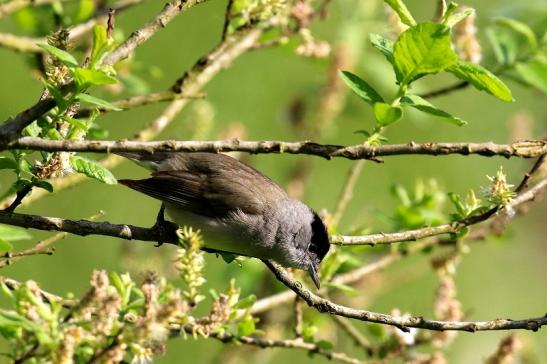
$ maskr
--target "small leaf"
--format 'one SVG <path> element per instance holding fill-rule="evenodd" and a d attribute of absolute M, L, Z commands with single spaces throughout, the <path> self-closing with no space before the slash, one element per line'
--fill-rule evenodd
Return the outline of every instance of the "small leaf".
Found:
<path fill-rule="evenodd" d="M 470 82 L 473 86 L 479 90 L 483 90 L 503 101 L 510 102 L 514 101 L 510 90 L 502 81 L 489 71 L 481 66 L 467 62 L 462 61 L 458 61 L 447 70 L 459 78 Z"/>
<path fill-rule="evenodd" d="M 394 60 L 399 73 L 402 75 L 402 84 L 408 84 L 414 80 L 426 74 L 430 74 L 439 72 L 453 65 L 457 60 L 457 56 L 452 48 L 450 36 L 450 28 L 444 25 L 432 23 L 423 23 L 410 28 L 401 34 L 394 46 Z"/>
<path fill-rule="evenodd" d="M 340 76 L 345 83 L 351 90 L 368 103 L 373 104 L 376 102 L 384 102 L 383 98 L 366 82 L 358 76 L 348 71 L 340 71 Z"/>
<path fill-rule="evenodd" d="M 15 160 L 12 159 L 7 157 L 0 157 L 0 170 L 3 169 L 9 169 L 16 170 L 18 167 L 18 165 Z"/>
<path fill-rule="evenodd" d="M 69 160 L 71 166 L 75 172 L 81 173 L 98 180 L 107 184 L 116 184 L 117 181 L 110 171 L 101 165 L 94 161 L 78 156 L 71 156 Z"/>
<path fill-rule="evenodd" d="M 329 351 L 333 349 L 334 347 L 334 345 L 329 341 L 325 340 L 321 340 L 317 342 L 316 343 L 316 344 L 320 349 Z"/>
<path fill-rule="evenodd" d="M 360 293 L 359 291 L 352 287 L 344 284 L 338 283 L 326 283 L 325 286 L 339 290 L 346 295 L 351 297 L 355 297 L 359 295 Z"/>
<path fill-rule="evenodd" d="M 13 250 L 13 245 L 9 242 L 5 240 L 0 238 L 0 254 L 4 254 L 5 253 Z"/>
<path fill-rule="evenodd" d="M 69 67 L 76 67 L 79 65 L 77 60 L 69 53 L 65 51 L 55 47 L 48 44 L 38 44 L 39 48 L 40 47 L 59 60 L 64 64 Z"/>
<path fill-rule="evenodd" d="M 374 113 L 377 120 L 380 125 L 386 126 L 395 122 L 401 119 L 402 115 L 402 109 L 397 106 L 393 106 L 382 102 L 378 102 L 374 104 Z"/>
<path fill-rule="evenodd" d="M 487 35 L 490 42 L 492 46 L 497 62 L 502 65 L 507 66 L 512 65 L 516 60 L 518 52 L 518 42 L 516 38 L 513 34 L 506 30 L 498 27 L 495 27 L 487 29 Z"/>
<path fill-rule="evenodd" d="M 428 114 L 436 116 L 444 120 L 460 126 L 467 124 L 467 122 L 444 111 L 439 109 L 424 99 L 416 95 L 406 95 L 400 98 L 400 104 L 405 106 L 409 106 Z"/>
<path fill-rule="evenodd" d="M 107 101 L 87 94 L 82 94 L 77 95 L 77 99 L 82 102 L 85 103 L 97 106 L 103 109 L 108 110 L 117 111 L 119 111 L 123 110 L 119 108 Z"/>
<path fill-rule="evenodd" d="M 92 16 L 96 9 L 95 2 L 94 0 L 79 0 L 78 8 L 74 16 L 73 17 L 72 22 L 73 24 L 77 24 L 82 23 L 87 20 Z"/>
<path fill-rule="evenodd" d="M 465 216 L 466 216 L 466 210 L 463 204 L 459 195 L 453 192 L 449 192 L 448 195 L 450 200 L 456 208 L 456 209 L 460 215 Z"/>
<path fill-rule="evenodd" d="M 396 77 L 397 81 L 401 82 L 402 78 L 400 73 L 395 65 L 394 54 L 393 56 L 394 48 L 394 42 L 391 40 L 378 34 L 371 33 L 370 38 L 371 44 L 383 54 L 393 67 Z"/>
<path fill-rule="evenodd" d="M 448 15 L 441 20 L 441 23 L 449 27 L 452 27 L 464 19 L 471 15 L 475 13 L 475 9 L 471 8 L 467 8 L 462 11 L 457 12 L 453 12 Z"/>
<path fill-rule="evenodd" d="M 22 228 L 14 226 L 2 224 L 0 224 L 0 239 L 11 241 L 24 240 L 29 239 L 32 237 L 31 236 L 28 232 L 28 231 Z"/>
<path fill-rule="evenodd" d="M 254 303 L 256 302 L 257 298 L 253 293 L 245 298 L 242 299 L 237 302 L 234 306 L 235 309 L 247 309 L 253 306 Z"/>
<path fill-rule="evenodd" d="M 37 121 L 36 120 L 34 121 L 23 129 L 23 134 L 24 136 L 28 136 L 35 137 L 39 135 L 42 130 L 43 129 L 39 126 Z"/>
<path fill-rule="evenodd" d="M 402 0 L 385 0 L 385 4 L 386 2 L 398 15 L 403 23 L 409 26 L 414 26 L 416 25 L 416 21 L 414 19 L 412 15 Z"/>
<path fill-rule="evenodd" d="M 527 83 L 541 91 L 547 95 L 547 58 L 539 58 L 539 57 L 535 59 L 526 63 L 517 63 L 515 67 L 518 73 Z"/>
<path fill-rule="evenodd" d="M 496 20 L 496 24 L 507 27 L 515 32 L 520 34 L 524 36 L 533 52 L 538 49 L 538 41 L 536 36 L 532 29 L 527 25 L 523 23 L 513 19 L 502 17 L 497 19 Z"/>
<path fill-rule="evenodd" d="M 238 332 L 238 336 L 247 336 L 251 335 L 256 332 L 256 328 L 255 323 L 253 317 L 249 315 L 242 321 L 238 324 L 238 329 L 237 327 Z"/>
<path fill-rule="evenodd" d="M 33 182 L 33 185 L 39 188 L 45 189 L 46 190 L 51 193 L 55 190 L 54 189 L 52 185 L 48 182 L 43 180 L 37 180 Z"/>
<path fill-rule="evenodd" d="M 113 84 L 117 83 L 117 79 L 113 77 L 105 72 L 100 70 L 94 70 L 78 67 L 73 70 L 72 74 L 75 82 L 80 90 L 85 89 L 91 86 L 97 86 L 102 85 Z"/>

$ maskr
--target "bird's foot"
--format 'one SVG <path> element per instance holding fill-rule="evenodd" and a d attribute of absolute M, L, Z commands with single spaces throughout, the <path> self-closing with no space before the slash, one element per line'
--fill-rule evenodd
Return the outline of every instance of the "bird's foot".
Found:
<path fill-rule="evenodd" d="M 155 247 L 160 247 L 165 242 L 173 242 L 177 241 L 177 235 L 176 233 L 178 229 L 178 225 L 166 220 L 164 215 L 165 209 L 165 205 L 164 207 L 163 203 L 157 215 L 155 224 L 151 228 L 156 231 L 158 237 L 158 241 L 155 245 Z"/>

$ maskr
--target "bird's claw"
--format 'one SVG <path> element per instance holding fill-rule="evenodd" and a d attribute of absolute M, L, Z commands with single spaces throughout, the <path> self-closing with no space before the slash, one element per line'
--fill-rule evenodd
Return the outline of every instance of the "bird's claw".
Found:
<path fill-rule="evenodd" d="M 165 220 L 164 211 L 165 213 L 165 207 L 163 203 L 157 215 L 155 224 L 151 228 L 156 231 L 158 237 L 158 241 L 153 245 L 156 247 L 162 246 L 164 242 L 173 240 L 173 237 L 176 236 L 176 231 L 179 227 L 177 225 Z"/>

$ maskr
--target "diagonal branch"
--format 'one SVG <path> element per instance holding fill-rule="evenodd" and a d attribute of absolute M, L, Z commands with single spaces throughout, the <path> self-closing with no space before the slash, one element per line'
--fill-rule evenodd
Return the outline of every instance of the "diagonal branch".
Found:
<path fill-rule="evenodd" d="M 535 331 L 539 330 L 542 326 L 547 325 L 547 314 L 540 317 L 520 320 L 504 319 L 497 319 L 490 321 L 464 322 L 466 321 L 447 321 L 429 320 L 422 317 L 411 317 L 395 316 L 364 310 L 356 309 L 335 303 L 319 296 L 303 286 L 301 283 L 292 278 L 288 272 L 276 263 L 266 261 L 264 262 L 273 273 L 279 281 L 289 288 L 304 300 L 310 306 L 322 313 L 327 313 L 357 320 L 394 326 L 408 333 L 409 328 L 418 328 L 437 331 L 454 330 L 471 332 L 493 330 L 507 330 L 522 329 Z"/>
<path fill-rule="evenodd" d="M 241 141 L 236 139 L 213 141 L 177 141 L 173 140 L 155 141 L 140 141 L 120 140 L 116 141 L 98 140 L 53 140 L 34 137 L 22 137 L 17 139 L 0 144 L 0 149 L 19 149 L 49 151 L 93 152 L 98 153 L 123 152 L 142 152 L 146 153 L 163 152 L 229 152 L 236 151 L 256 154 L 261 153 L 274 153 L 305 154 L 323 157 L 327 159 L 337 157 L 355 160 L 360 159 L 368 159 L 377 161 L 377 157 L 401 155 L 423 155 L 438 156 L 450 154 L 492 156 L 531 158 L 547 154 L 547 141 L 540 140 L 522 141 L 509 144 L 496 144 L 491 142 L 481 143 L 414 143 L 373 146 L 362 144 L 349 146 L 322 144 L 307 141 L 295 142 L 273 141 Z M 188 94 L 198 94 L 192 89 Z M 177 100 L 185 104 L 185 99 Z"/>

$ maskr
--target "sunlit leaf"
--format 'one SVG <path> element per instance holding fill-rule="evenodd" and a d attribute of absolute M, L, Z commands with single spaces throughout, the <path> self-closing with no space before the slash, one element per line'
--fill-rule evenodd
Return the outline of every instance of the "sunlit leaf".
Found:
<path fill-rule="evenodd" d="M 457 57 L 451 45 L 450 32 L 450 28 L 444 25 L 432 23 L 423 23 L 410 28 L 401 34 L 394 46 L 394 58 L 396 66 L 402 77 L 402 83 L 407 84 L 420 77 L 426 74 L 430 74 L 439 72 L 451 66 L 457 61 Z"/>
<path fill-rule="evenodd" d="M 77 60 L 69 53 L 65 51 L 55 47 L 48 44 L 38 44 L 39 48 L 40 47 L 56 58 L 64 64 L 69 67 L 76 67 L 79 65 Z"/>
<path fill-rule="evenodd" d="M 84 158 L 80 156 L 71 156 L 69 160 L 71 166 L 75 172 L 81 173 L 98 180 L 107 184 L 116 184 L 117 181 L 110 171 L 101 165 L 94 161 Z"/>
<path fill-rule="evenodd" d="M 26 229 L 20 227 L 2 224 L 0 224 L 0 239 L 11 241 L 24 240 L 32 238 L 30 234 Z"/>
<path fill-rule="evenodd" d="M 473 86 L 479 90 L 483 90 L 503 101 L 510 102 L 514 101 L 511 91 L 503 82 L 488 70 L 479 65 L 462 61 L 458 61 L 447 70 L 459 78 L 470 82 Z"/>
<path fill-rule="evenodd" d="M 393 106 L 382 102 L 378 102 L 374 104 L 374 112 L 376 119 L 381 126 L 386 126 L 400 120 L 403 114 L 402 108 L 398 106 Z"/>
<path fill-rule="evenodd" d="M 446 112 L 438 108 L 419 96 L 415 95 L 407 95 L 400 98 L 400 104 L 405 106 L 409 106 L 428 114 L 433 115 L 443 120 L 450 122 L 459 126 L 465 125 L 467 123 L 465 121 Z"/>
<path fill-rule="evenodd" d="M 88 94 L 84 94 L 82 93 L 77 96 L 78 100 L 84 103 L 90 104 L 107 110 L 120 111 L 122 110 L 111 103 L 107 101 Z"/>
<path fill-rule="evenodd" d="M 348 71 L 340 71 L 340 76 L 347 86 L 355 93 L 365 101 L 373 105 L 376 102 L 383 102 L 383 99 L 376 90 L 365 81 L 358 76 Z"/>

